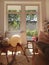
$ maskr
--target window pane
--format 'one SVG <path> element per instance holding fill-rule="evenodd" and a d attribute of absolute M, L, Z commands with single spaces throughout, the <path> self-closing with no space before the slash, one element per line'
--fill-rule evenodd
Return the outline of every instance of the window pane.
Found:
<path fill-rule="evenodd" d="M 21 6 L 17 5 L 8 5 L 8 31 L 9 31 L 15 32 L 15 30 L 18 34 L 20 30 L 20 18 Z"/>
<path fill-rule="evenodd" d="M 20 15 L 16 14 L 8 14 L 8 25 L 9 31 L 12 30 L 19 30 L 20 28 Z"/>
<path fill-rule="evenodd" d="M 17 5 L 19 6 L 15 5 L 8 5 L 8 11 L 11 12 L 11 11 L 16 12 L 20 12 L 21 8 L 21 6 Z"/>
<path fill-rule="evenodd" d="M 36 6 L 26 6 L 25 8 L 26 12 L 27 10 L 30 11 L 30 10 L 37 11 L 38 9 L 38 7 Z"/>
<path fill-rule="evenodd" d="M 33 36 L 37 34 L 37 12 L 38 8 L 35 6 L 25 6 L 26 18 L 26 29 L 27 39 L 32 39 Z"/>

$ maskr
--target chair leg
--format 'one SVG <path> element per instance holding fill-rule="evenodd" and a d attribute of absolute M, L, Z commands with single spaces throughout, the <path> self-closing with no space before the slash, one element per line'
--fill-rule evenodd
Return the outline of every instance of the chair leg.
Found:
<path fill-rule="evenodd" d="M 25 51 L 23 51 L 26 58 L 29 63 L 29 60 L 26 54 L 25 55 Z"/>
<path fill-rule="evenodd" d="M 22 45 L 21 47 L 23 52 L 28 62 L 29 62 L 29 60 L 25 52 L 25 49 L 24 51 Z"/>
<path fill-rule="evenodd" d="M 13 50 L 12 52 L 12 59 L 13 57 Z"/>
<path fill-rule="evenodd" d="M 15 53 L 14 53 L 12 61 L 14 62 L 16 59 L 15 59 L 17 48 L 17 47 L 16 45 Z"/>
<path fill-rule="evenodd" d="M 1 50 L 0 52 L 0 58 L 1 60 Z M 0 64 L 2 63 L 0 60 Z"/>
<path fill-rule="evenodd" d="M 7 64 L 9 63 L 7 55 L 7 51 L 6 54 Z"/>
<path fill-rule="evenodd" d="M 20 44 L 16 46 L 19 46 L 21 48 L 28 62 L 29 62 L 29 60 L 26 54 L 25 55 L 25 51 L 24 51 L 22 46 Z"/>

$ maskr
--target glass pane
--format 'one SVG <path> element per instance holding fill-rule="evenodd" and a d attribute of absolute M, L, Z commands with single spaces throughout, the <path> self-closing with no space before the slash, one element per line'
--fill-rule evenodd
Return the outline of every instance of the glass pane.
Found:
<path fill-rule="evenodd" d="M 27 20 L 26 24 L 28 22 L 32 22 L 37 23 L 37 15 L 35 14 L 26 14 L 26 22 Z"/>
<path fill-rule="evenodd" d="M 17 5 L 8 5 L 8 31 L 16 32 L 17 34 L 20 33 L 20 18 L 21 6 Z"/>
<path fill-rule="evenodd" d="M 37 24 L 38 26 L 37 21 L 37 12 L 38 8 L 35 6 L 25 6 L 26 18 L 26 29 L 27 39 L 32 40 L 32 37 L 37 35 Z"/>
<path fill-rule="evenodd" d="M 25 10 L 28 11 L 26 10 L 31 11 L 29 10 L 34 11 L 38 11 L 38 7 L 36 6 L 25 6 Z"/>
<path fill-rule="evenodd" d="M 15 5 L 8 5 L 8 11 L 11 12 L 20 12 L 21 10 L 21 6 L 17 5 L 19 6 Z"/>
<path fill-rule="evenodd" d="M 20 29 L 20 15 L 16 14 L 8 14 L 8 27 L 9 31 L 14 30 L 15 30 L 15 31 Z"/>

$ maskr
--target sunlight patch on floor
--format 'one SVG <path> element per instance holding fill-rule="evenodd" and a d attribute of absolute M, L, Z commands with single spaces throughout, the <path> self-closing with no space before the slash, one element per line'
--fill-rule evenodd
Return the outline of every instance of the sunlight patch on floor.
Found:
<path fill-rule="evenodd" d="M 17 55 L 21 54 L 21 51 L 17 51 L 19 52 L 16 52 L 16 56 Z M 7 52 L 8 55 L 12 55 L 12 52 L 10 51 Z M 7 53 L 1 53 L 1 55 L 5 55 Z M 13 54 L 15 53 L 14 51 Z"/>
<path fill-rule="evenodd" d="M 32 55 L 35 54 L 35 55 L 40 53 L 36 52 L 38 53 L 34 52 L 33 53 L 33 49 L 29 49 L 28 53 L 29 52 L 28 54 Z M 21 51 L 17 51 L 16 54 L 17 55 L 21 55 L 23 53 Z M 9 52 L 8 50 L 7 55 L 12 55 L 12 53 L 10 50 Z M 1 55 L 6 55 L 6 53 L 1 53 Z M 14 52 L 13 52 L 14 55 L 16 53 Z"/>

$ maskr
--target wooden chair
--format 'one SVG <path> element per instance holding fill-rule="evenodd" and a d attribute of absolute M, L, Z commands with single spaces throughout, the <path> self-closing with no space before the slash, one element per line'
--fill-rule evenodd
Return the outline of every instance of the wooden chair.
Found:
<path fill-rule="evenodd" d="M 0 56 L 1 54 L 1 53 L 5 53 L 6 55 L 7 62 L 8 64 L 8 60 L 7 53 L 9 47 L 10 47 L 9 43 L 8 45 L 6 41 L 4 44 L 3 39 L 4 38 L 0 37 Z"/>
<path fill-rule="evenodd" d="M 12 52 L 14 51 L 15 52 L 13 60 L 14 59 L 15 59 L 16 54 L 17 50 L 17 49 L 21 50 L 24 54 L 28 62 L 29 62 L 29 60 L 26 54 L 25 53 L 23 46 L 22 47 L 21 37 L 19 36 L 13 35 L 15 36 L 13 36 L 9 39 L 8 43 L 13 47 Z M 19 49 L 20 48 L 22 49 Z"/>
<path fill-rule="evenodd" d="M 6 54 L 7 64 L 9 63 L 8 58 L 8 52 L 7 54 L 8 50 L 12 49 L 12 46 L 9 44 L 8 44 L 7 40 L 4 40 L 4 38 L 1 34 L 0 39 L 0 56 L 3 52 L 4 53 Z"/>

